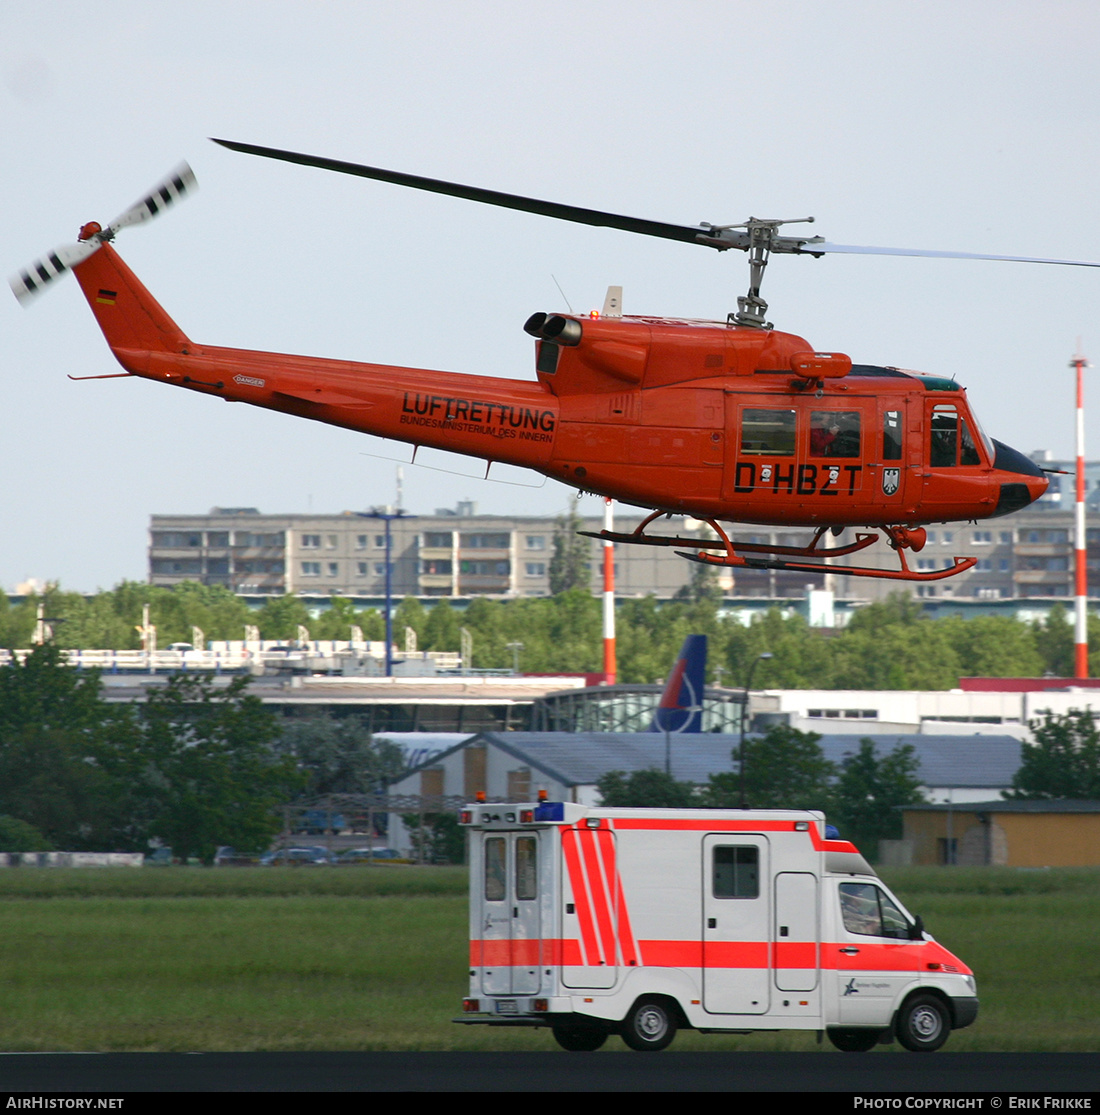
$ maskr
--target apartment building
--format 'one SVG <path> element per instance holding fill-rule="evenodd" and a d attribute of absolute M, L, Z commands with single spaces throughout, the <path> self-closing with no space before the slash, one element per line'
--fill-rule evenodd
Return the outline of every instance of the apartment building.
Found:
<path fill-rule="evenodd" d="M 385 592 L 387 523 L 370 512 L 348 512 L 332 515 L 266 515 L 253 508 L 215 508 L 207 515 L 153 515 L 150 529 L 149 582 L 166 586 L 189 580 L 223 585 L 241 594 L 380 596 Z M 557 519 L 544 516 L 519 517 L 478 514 L 475 504 L 468 502 L 428 515 L 389 518 L 391 583 L 395 596 L 547 596 Z M 617 589 L 625 595 L 671 597 L 691 580 L 691 566 L 667 549 L 617 546 L 615 553 Z M 603 588 L 602 545 L 586 540 L 593 591 Z M 641 515 L 617 516 L 616 529 L 632 530 L 641 522 Z M 602 518 L 582 518 L 582 530 L 601 530 Z"/>
<path fill-rule="evenodd" d="M 215 508 L 205 515 L 153 515 L 150 529 L 149 582 L 166 586 L 186 581 L 224 585 L 236 593 L 254 595 L 293 593 L 310 596 L 380 597 L 385 591 L 387 521 L 371 511 L 321 515 L 269 515 L 252 508 Z M 928 525 L 926 547 L 906 554 L 911 570 L 930 573 L 952 566 L 956 557 L 975 557 L 974 569 L 951 578 L 920 583 L 829 574 L 789 573 L 757 568 L 717 571 L 715 581 L 725 596 L 777 600 L 802 598 L 808 589 L 829 588 L 838 600 L 876 600 L 907 586 L 924 599 L 993 600 L 1071 597 L 1074 590 L 1073 477 L 1052 473 L 1052 491 L 1028 509 L 998 520 Z M 471 502 L 460 502 L 454 509 L 389 518 L 391 590 L 397 596 L 536 596 L 550 593 L 549 571 L 558 524 L 554 517 L 485 515 Z M 614 550 L 616 586 L 619 595 L 671 597 L 690 583 L 695 567 L 667 547 L 617 545 Z M 808 541 L 808 531 L 746 526 L 733 537 L 760 544 L 798 546 Z M 1088 529 L 1089 595 L 1100 597 L 1100 523 Z M 883 542 L 846 560 L 881 569 L 897 569 L 897 555 Z M 603 546 L 586 539 L 592 592 L 603 589 Z M 1100 512 L 1100 462 L 1088 464 L 1089 513 Z M 693 520 L 675 519 L 656 528 L 683 535 L 709 530 Z M 643 516 L 617 511 L 616 530 L 633 531 Z M 1038 453 L 1034 457 L 1047 468 L 1070 468 L 1069 464 Z M 584 516 L 582 530 L 601 530 L 602 517 Z M 833 544 L 842 545 L 857 533 L 847 530 Z"/>

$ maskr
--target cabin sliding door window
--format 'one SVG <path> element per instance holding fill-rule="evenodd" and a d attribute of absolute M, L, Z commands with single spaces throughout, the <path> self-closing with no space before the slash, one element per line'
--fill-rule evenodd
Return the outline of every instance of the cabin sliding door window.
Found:
<path fill-rule="evenodd" d="M 860 411 L 816 411 L 811 413 L 810 452 L 811 457 L 856 458 L 860 457 Z"/>
<path fill-rule="evenodd" d="M 772 410 L 747 408 L 742 411 L 740 450 L 743 455 L 772 456 L 791 456 L 795 455 L 796 412 L 792 410 Z"/>

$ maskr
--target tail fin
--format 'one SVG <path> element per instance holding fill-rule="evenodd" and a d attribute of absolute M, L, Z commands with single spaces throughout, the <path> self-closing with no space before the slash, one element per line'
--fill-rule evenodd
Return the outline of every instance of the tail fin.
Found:
<path fill-rule="evenodd" d="M 126 367 L 120 351 L 180 352 L 189 342 L 187 337 L 126 265 L 109 243 L 104 243 L 99 250 L 73 268 L 84 294 L 111 349 Z"/>
<path fill-rule="evenodd" d="M 702 731 L 702 708 L 704 691 L 707 648 L 707 637 L 703 635 L 687 635 L 673 668 L 670 673 L 649 730 L 696 733 Z"/>

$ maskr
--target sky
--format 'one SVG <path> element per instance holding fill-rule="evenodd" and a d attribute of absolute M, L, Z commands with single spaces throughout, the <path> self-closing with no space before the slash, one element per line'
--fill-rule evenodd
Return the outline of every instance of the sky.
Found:
<path fill-rule="evenodd" d="M 576 2 L 235 0 L 229 3 L 117 1 L 106 7 L 54 0 L 0 6 L 0 133 L 2 145 L 0 261 L 7 276 L 74 235 L 84 221 L 112 219 L 183 158 L 193 166 L 201 189 L 157 221 L 121 233 L 118 250 L 184 330 L 200 343 L 533 379 L 533 343 L 521 326 L 533 311 L 576 311 L 600 307 L 608 284 L 624 286 L 624 312 L 723 319 L 747 284 L 744 256 L 563 222 L 242 155 L 209 143 L 213 135 L 680 224 L 815 216 L 814 232 L 833 242 L 1100 260 L 1096 197 L 1100 166 L 1100 7 L 1091 2 L 833 0 Z M 119 371 L 70 275 L 26 309 L 0 291 L 0 360 L 5 416 L 0 458 L 0 589 L 34 578 L 84 592 L 146 577 L 149 516 L 249 505 L 269 513 L 330 513 L 392 503 L 404 446 L 131 378 L 75 383 L 66 377 Z M 1069 361 L 1079 345 L 1100 360 L 1100 271 L 987 262 L 835 256 L 773 259 L 763 287 L 775 326 L 856 360 L 958 377 L 989 434 L 1025 452 L 1041 448 L 1072 457 L 1074 393 Z M 484 482 L 477 461 L 420 453 L 434 468 L 404 465 L 404 507 L 423 514 L 472 498 L 482 513 L 562 513 L 574 494 L 518 469 Z M 1100 455 L 1098 419 L 1086 422 L 1086 444 Z"/>

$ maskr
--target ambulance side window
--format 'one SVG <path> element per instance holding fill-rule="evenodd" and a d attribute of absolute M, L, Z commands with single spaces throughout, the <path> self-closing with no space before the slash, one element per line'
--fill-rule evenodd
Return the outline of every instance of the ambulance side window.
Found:
<path fill-rule="evenodd" d="M 908 940 L 910 934 L 908 921 L 899 909 L 880 888 L 872 884 L 845 883 L 840 885 L 840 900 L 844 927 L 850 933 Z"/>
<path fill-rule="evenodd" d="M 485 839 L 484 848 L 484 891 L 486 901 L 502 901 L 505 897 L 506 887 L 505 840 L 499 836 Z"/>
<path fill-rule="evenodd" d="M 713 897 L 718 898 L 755 898 L 759 896 L 759 849 L 754 846 L 718 846 L 713 849 L 713 870 L 712 875 Z"/>
<path fill-rule="evenodd" d="M 515 895 L 518 900 L 529 900 L 537 898 L 537 838 L 532 836 L 517 838 L 515 849 Z"/>

